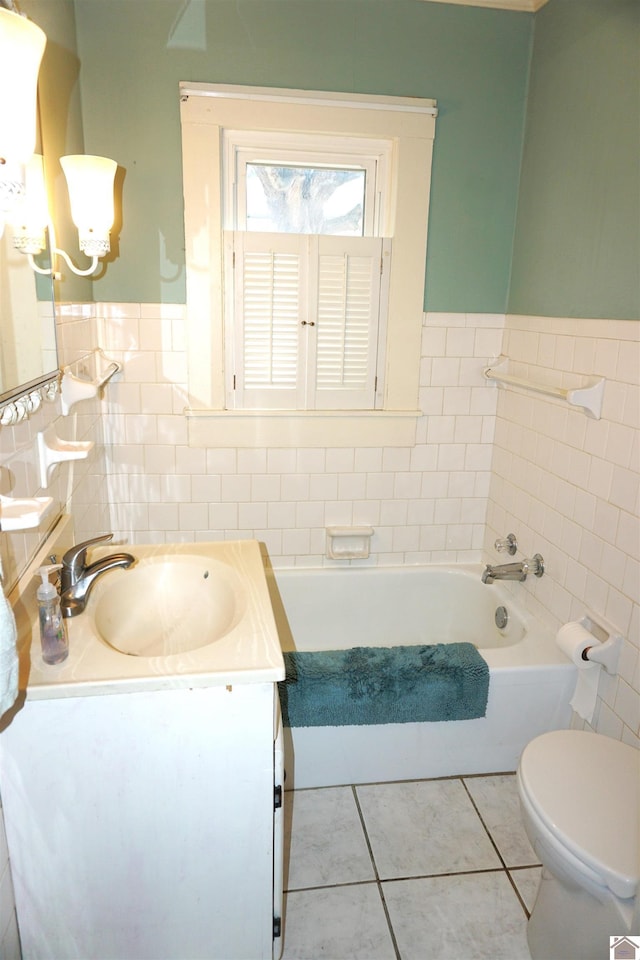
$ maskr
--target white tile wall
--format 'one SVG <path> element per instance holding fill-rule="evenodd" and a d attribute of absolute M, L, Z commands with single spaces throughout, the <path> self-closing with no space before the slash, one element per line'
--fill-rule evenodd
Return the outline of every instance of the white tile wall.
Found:
<path fill-rule="evenodd" d="M 33 441 L 37 432 L 53 421 L 61 437 L 98 441 L 90 460 L 56 468 L 49 493 L 73 512 L 78 539 L 108 530 L 133 542 L 255 537 L 266 543 L 274 565 L 324 564 L 325 526 L 369 523 L 376 529 L 370 563 L 462 562 L 497 558 L 491 546 L 496 537 L 515 531 L 524 554 L 543 553 L 548 568 L 544 577 L 520 586 L 532 611 L 554 629 L 563 621 L 579 617 L 586 606 L 613 622 L 626 637 L 618 678 L 602 677 L 594 728 L 637 745 L 640 731 L 640 550 L 639 546 L 640 354 L 638 323 L 472 314 L 425 314 L 423 328 L 419 419 L 415 446 L 409 448 L 297 449 L 189 449 L 182 412 L 187 400 L 186 310 L 182 305 L 102 304 L 63 307 L 58 325 L 63 364 L 99 344 L 124 367 L 106 388 L 103 404 L 84 402 L 70 418 L 60 418 L 59 400 L 16 428 L 0 428 L 0 490 L 18 497 L 39 494 Z M 482 376 L 482 368 L 502 351 L 524 366 L 519 369 L 546 382 L 571 386 L 594 374 L 607 377 L 603 417 L 597 422 L 555 400 L 489 385 Z M 43 532 L 0 536 L 3 561 L 12 583 L 36 551 Z M 1 956 L 20 956 L 6 877 L 0 889 L 0 913 L 10 919 L 0 937 Z M 0 881 L 8 874 L 6 854 L 0 848 Z"/>
<path fill-rule="evenodd" d="M 495 315 L 427 314 L 424 319 L 420 403 L 425 415 L 419 420 L 416 446 L 409 448 L 297 449 L 189 449 L 182 411 L 186 403 L 186 362 L 185 309 L 179 306 L 99 304 L 101 346 L 123 364 L 123 374 L 107 389 L 105 420 L 109 498 L 113 508 L 112 522 L 120 535 L 137 542 L 252 537 L 265 541 L 274 565 L 324 564 L 325 527 L 334 524 L 371 524 L 375 529 L 371 563 L 459 562 L 480 559 L 489 486 L 496 394 L 482 378 L 482 367 L 500 350 L 504 317 Z"/>
<path fill-rule="evenodd" d="M 552 628 L 581 615 L 585 605 L 614 623 L 627 638 L 619 678 L 610 681 L 604 674 L 595 728 L 612 736 L 636 742 L 640 717 L 638 650 L 639 615 L 638 479 L 640 402 L 637 322 L 508 317 L 482 314 L 425 314 L 423 326 L 419 424 L 414 448 L 190 450 L 187 445 L 182 410 L 186 401 L 186 311 L 180 306 L 119 304 L 99 306 L 100 340 L 106 351 L 124 362 L 123 375 L 107 393 L 108 479 L 113 524 L 122 538 L 157 541 L 255 537 L 265 542 L 274 565 L 324 565 L 325 526 L 366 522 L 375 528 L 370 563 L 460 562 L 495 557 L 491 546 L 496 536 L 515 530 L 525 553 L 542 552 L 548 565 L 546 577 L 525 586 L 528 605 Z M 502 390 L 484 380 L 481 369 L 502 351 L 522 365 L 514 370 L 552 384 L 575 386 L 594 374 L 608 378 L 602 420 L 593 420 L 562 403 L 533 394 Z"/>
<path fill-rule="evenodd" d="M 60 396 L 51 403 L 46 402 L 30 418 L 14 426 L 0 427 L 0 492 L 11 497 L 52 496 L 55 502 L 39 530 L 4 534 L 0 538 L 0 547 L 6 578 L 6 589 L 11 588 L 37 551 L 42 540 L 64 506 L 73 511 L 78 537 L 104 530 L 109 521 L 102 455 L 101 405 L 99 401 L 84 401 L 67 417 L 61 417 Z M 57 306 L 57 331 L 59 362 L 63 365 L 70 363 L 92 349 L 97 340 L 94 305 L 61 305 Z M 95 446 L 87 459 L 54 467 L 49 474 L 49 484 L 46 490 L 40 486 L 36 441 L 37 433 L 45 430 L 50 424 L 62 440 L 95 440 Z"/>
<path fill-rule="evenodd" d="M 492 546 L 496 537 L 515 531 L 523 555 L 542 553 L 547 570 L 541 580 L 528 579 L 523 592 L 530 609 L 555 631 L 561 623 L 580 618 L 587 609 L 609 621 L 626 638 L 617 676 L 611 677 L 602 671 L 593 726 L 598 732 L 639 745 L 640 715 L 640 324 L 636 322 L 508 316 L 503 351 L 511 359 L 511 372 L 545 383 L 572 388 L 600 375 L 606 378 L 602 417 L 598 421 L 559 400 L 515 389 L 499 389 L 492 476 L 485 546 L 490 561 L 497 562 Z"/>

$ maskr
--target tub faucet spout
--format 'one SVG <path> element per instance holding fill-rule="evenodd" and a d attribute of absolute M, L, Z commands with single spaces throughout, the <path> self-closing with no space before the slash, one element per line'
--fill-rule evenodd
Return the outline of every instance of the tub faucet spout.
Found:
<path fill-rule="evenodd" d="M 127 553 L 115 553 L 102 558 L 91 564 L 87 564 L 87 549 L 94 544 L 110 541 L 114 535 L 110 533 L 77 544 L 65 553 L 62 559 L 61 584 L 61 606 L 63 617 L 68 618 L 80 614 L 85 608 L 93 584 L 102 574 L 116 567 L 129 568 L 135 561 L 135 557 Z"/>
<path fill-rule="evenodd" d="M 494 566 L 487 564 L 481 578 L 483 583 L 490 584 L 497 580 L 505 580 L 522 582 L 526 580 L 529 573 L 533 574 L 537 577 L 541 577 L 544 572 L 544 562 L 541 554 L 537 554 L 532 558 L 521 561 Z"/>

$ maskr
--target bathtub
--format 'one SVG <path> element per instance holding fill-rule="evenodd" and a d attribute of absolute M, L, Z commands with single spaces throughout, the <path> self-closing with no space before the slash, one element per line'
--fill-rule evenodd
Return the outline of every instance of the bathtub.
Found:
<path fill-rule="evenodd" d="M 482 585 L 480 565 L 445 566 L 271 569 L 267 577 L 283 650 L 312 650 L 468 641 L 476 645 L 490 668 L 489 700 L 485 718 L 442 722 L 329 727 L 285 728 L 286 788 L 295 788 L 514 771 L 526 742 L 546 731 L 569 727 L 571 716 L 569 701 L 576 681 L 576 668 L 557 648 L 552 634 L 517 603 L 518 583 L 513 593 L 500 583 Z M 495 614 L 498 607 L 506 608 L 507 624 L 497 627 Z"/>

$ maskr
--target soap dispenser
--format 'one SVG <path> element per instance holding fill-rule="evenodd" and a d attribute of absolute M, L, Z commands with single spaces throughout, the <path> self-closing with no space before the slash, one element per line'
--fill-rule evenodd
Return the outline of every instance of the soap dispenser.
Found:
<path fill-rule="evenodd" d="M 56 664 L 65 660 L 68 655 L 68 641 L 65 623 L 61 613 L 60 600 L 57 589 L 49 580 L 49 574 L 61 568 L 62 564 L 53 564 L 40 567 L 37 573 L 43 581 L 36 591 L 39 613 L 40 634 L 43 660 L 48 664 Z"/>

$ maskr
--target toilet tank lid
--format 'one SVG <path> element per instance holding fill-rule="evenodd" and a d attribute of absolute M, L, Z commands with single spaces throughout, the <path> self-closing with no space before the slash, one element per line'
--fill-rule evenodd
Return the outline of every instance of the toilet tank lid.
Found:
<path fill-rule="evenodd" d="M 522 790 L 545 826 L 576 856 L 603 877 L 603 881 L 615 895 L 625 898 L 633 896 L 637 890 L 640 872 L 639 832 L 640 784 L 640 752 L 628 745 L 604 736 L 586 731 L 565 730 L 547 733 L 531 741 L 523 751 L 519 768 L 519 778 Z"/>

